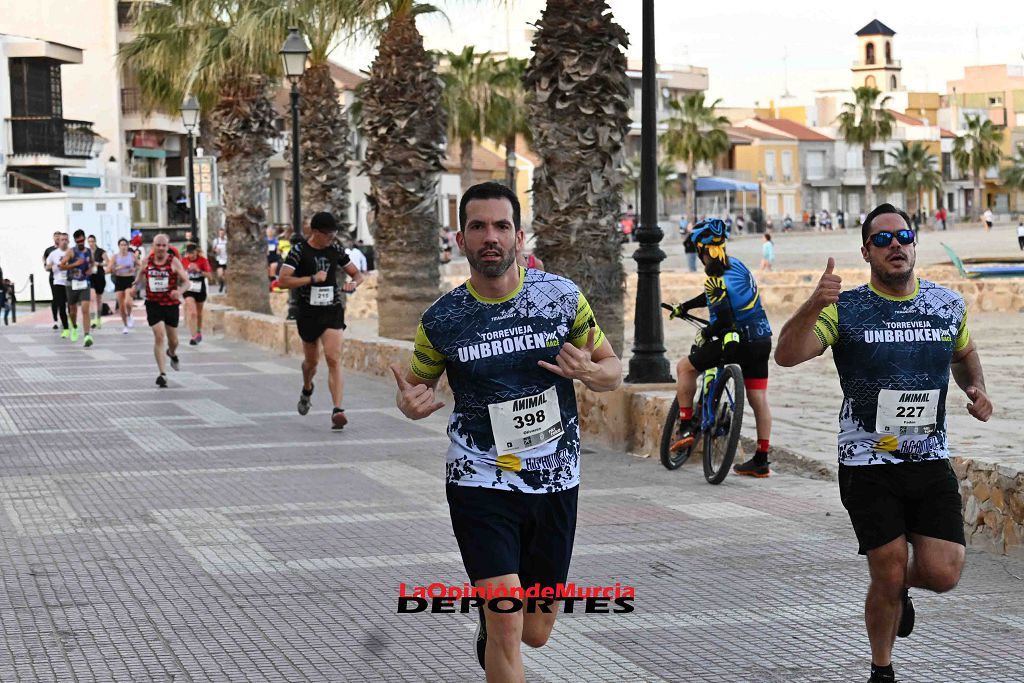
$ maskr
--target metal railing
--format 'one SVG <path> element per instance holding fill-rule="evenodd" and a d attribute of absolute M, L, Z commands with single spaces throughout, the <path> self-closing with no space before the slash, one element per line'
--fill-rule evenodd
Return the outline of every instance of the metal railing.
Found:
<path fill-rule="evenodd" d="M 123 114 L 134 114 L 141 112 L 141 102 L 139 88 L 130 87 L 121 89 L 121 110 Z"/>
<path fill-rule="evenodd" d="M 12 155 L 49 155 L 58 157 L 87 159 L 91 157 L 95 134 L 92 130 L 92 122 L 71 120 L 54 117 L 13 117 L 8 119 L 11 129 Z"/>

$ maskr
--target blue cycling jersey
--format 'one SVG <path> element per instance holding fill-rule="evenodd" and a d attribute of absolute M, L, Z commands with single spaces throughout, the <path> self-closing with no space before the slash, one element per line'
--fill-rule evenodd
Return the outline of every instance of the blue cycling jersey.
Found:
<path fill-rule="evenodd" d="M 705 282 L 705 291 L 710 313 L 710 321 L 713 325 L 726 307 L 730 307 L 734 317 L 736 330 L 740 333 L 743 340 L 749 340 L 769 337 L 773 334 L 761 303 L 757 283 L 748 268 L 737 258 L 729 257 L 729 266 L 722 276 L 708 277 Z"/>

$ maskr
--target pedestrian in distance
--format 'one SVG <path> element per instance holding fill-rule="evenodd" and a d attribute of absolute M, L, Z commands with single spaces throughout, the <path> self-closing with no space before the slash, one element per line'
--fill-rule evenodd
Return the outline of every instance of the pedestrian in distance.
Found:
<path fill-rule="evenodd" d="M 774 259 L 774 245 L 771 234 L 766 232 L 764 235 L 764 242 L 762 246 L 762 257 L 760 266 L 762 271 L 767 272 L 772 270 Z"/>
<path fill-rule="evenodd" d="M 60 231 L 55 231 L 52 236 L 53 244 L 49 246 L 44 250 L 43 259 L 44 268 L 49 272 L 48 279 L 51 292 L 51 302 L 50 306 L 52 315 L 53 325 L 53 330 L 58 330 L 58 320 L 59 310 L 58 297 L 55 292 L 54 278 L 55 273 L 51 265 L 48 264 L 48 258 L 53 251 L 59 248 L 60 237 L 63 233 Z M 67 325 L 65 323 L 62 328 L 67 329 Z M 66 317 L 66 310 L 62 320 Z"/>
<path fill-rule="evenodd" d="M 216 265 L 216 274 L 219 287 L 219 293 L 223 293 L 225 286 L 225 272 L 228 265 L 228 242 L 225 228 L 219 228 L 217 237 L 213 240 L 212 247 L 212 251 Z"/>
<path fill-rule="evenodd" d="M 93 327 L 99 330 L 102 326 L 103 304 L 103 296 L 106 286 L 106 271 L 109 267 L 107 252 L 97 245 L 96 235 L 88 235 L 87 244 L 92 253 L 92 261 L 93 271 L 90 277 L 90 283 L 92 291 L 92 300 L 91 307 L 93 314 Z"/>
<path fill-rule="evenodd" d="M 966 305 L 958 292 L 914 276 L 917 236 L 905 211 L 884 203 L 869 213 L 863 224 L 861 254 L 870 267 L 870 283 L 844 291 L 831 256 L 812 296 L 799 308 L 782 329 L 774 359 L 782 366 L 795 366 L 832 349 L 844 397 L 839 416 L 838 475 L 842 503 L 849 513 L 861 554 L 866 555 L 870 578 L 864 614 L 872 658 L 870 683 L 895 682 L 891 659 L 895 637 L 909 637 L 917 618 L 909 588 L 945 593 L 958 584 L 965 557 L 964 523 L 958 480 L 950 464 L 946 427 L 949 375 L 966 396 L 968 414 L 985 423 L 994 410 L 988 397 L 980 359 L 968 329 Z"/>
<path fill-rule="evenodd" d="M 1024 218 L 1019 219 L 1019 223 L 1016 230 L 1018 243 L 1020 250 L 1024 250 Z"/>
<path fill-rule="evenodd" d="M 985 227 L 986 231 L 990 231 L 992 229 L 994 222 L 994 215 L 990 208 L 986 208 L 981 218 L 983 226 Z"/>
<path fill-rule="evenodd" d="M 0 284 L 0 306 L 3 312 L 3 322 L 5 326 L 8 325 L 12 314 L 16 321 L 16 306 L 17 302 L 15 289 L 13 283 L 8 279 L 4 278 Z"/>
<path fill-rule="evenodd" d="M 278 285 L 283 289 L 297 289 L 298 310 L 295 319 L 298 333 L 303 344 L 302 385 L 297 410 L 300 415 L 306 415 L 309 411 L 315 386 L 313 382 L 322 350 L 328 369 L 328 386 L 333 405 L 331 417 L 332 429 L 342 430 L 349 421 L 342 407 L 344 384 L 341 362 L 345 322 L 342 292 L 352 293 L 363 281 L 363 275 L 352 261 L 337 238 L 339 226 L 333 215 L 327 212 L 318 212 L 310 220 L 310 233 L 308 239 L 293 245 L 281 269 Z M 339 287 L 339 270 L 343 271 L 352 280 Z"/>
<path fill-rule="evenodd" d="M 127 239 L 122 238 L 118 240 L 118 252 L 110 258 L 110 268 L 114 281 L 116 302 L 123 327 L 122 333 L 126 334 L 135 325 L 132 317 L 134 282 L 139 264 L 136 253 L 129 249 L 129 243 Z"/>
<path fill-rule="evenodd" d="M 211 266 L 205 257 L 199 252 L 198 245 L 190 242 L 185 249 L 186 253 L 181 262 L 186 271 L 188 278 L 188 288 L 184 294 L 184 301 L 186 325 L 190 333 L 190 345 L 195 346 L 202 342 L 202 323 L 203 309 L 207 296 L 207 283 L 211 273 Z"/>
<path fill-rule="evenodd" d="M 573 380 L 578 379 L 593 391 L 609 391 L 621 384 L 621 364 L 598 324 L 583 293 L 568 279 L 515 264 L 524 244 L 519 201 L 515 193 L 501 183 L 487 182 L 470 187 L 460 199 L 458 245 L 469 261 L 470 280 L 439 298 L 422 314 L 410 367 L 391 366 L 398 389 L 396 401 L 401 412 L 410 419 L 423 419 L 444 407 L 434 390 L 445 372 L 456 401 L 449 421 L 446 490 L 453 528 L 470 582 L 487 595 L 507 595 L 518 587 L 554 588 L 566 582 L 576 527 L 580 456 L 579 420 Z M 557 602 L 538 599 L 538 609 L 512 610 L 513 604 L 495 597 L 481 610 L 476 642 L 478 660 L 489 681 L 525 681 L 520 643 L 537 648 L 547 643 L 558 615 Z"/>
<path fill-rule="evenodd" d="M 63 270 L 67 271 L 67 279 L 66 290 L 68 310 L 71 327 L 70 338 L 71 342 L 77 342 L 80 328 L 77 324 L 79 309 L 82 313 L 83 343 L 85 347 L 93 346 L 92 329 L 92 321 L 90 315 L 90 307 L 92 292 L 91 278 L 93 267 L 92 250 L 87 247 L 85 231 L 80 229 L 73 234 L 75 245 L 66 252 L 59 266 Z"/>
<path fill-rule="evenodd" d="M 135 284 L 144 286 L 146 294 L 145 305 L 148 323 L 154 335 L 154 354 L 159 374 L 156 380 L 157 387 L 167 388 L 166 361 L 170 361 L 171 367 L 177 372 L 180 368 L 180 362 L 176 352 L 178 347 L 177 329 L 180 317 L 179 307 L 189 286 L 189 277 L 181 262 L 170 250 L 169 236 L 161 232 L 153 238 L 152 251 L 137 275 Z"/>
<path fill-rule="evenodd" d="M 692 273 L 697 272 L 697 248 L 692 238 L 692 228 L 688 227 L 686 235 L 684 239 L 684 251 L 686 258 L 688 271 Z"/>

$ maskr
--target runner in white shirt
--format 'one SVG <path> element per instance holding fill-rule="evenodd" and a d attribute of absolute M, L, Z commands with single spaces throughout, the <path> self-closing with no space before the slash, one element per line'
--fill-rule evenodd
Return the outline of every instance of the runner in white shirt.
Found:
<path fill-rule="evenodd" d="M 217 238 L 213 241 L 212 250 L 216 264 L 216 275 L 219 286 L 219 294 L 224 292 L 225 281 L 224 277 L 228 262 L 228 258 L 226 230 L 222 228 L 219 229 Z"/>
<path fill-rule="evenodd" d="M 67 297 L 66 292 L 67 272 L 59 267 L 66 253 L 68 246 L 68 235 L 60 232 L 57 239 L 57 247 L 49 253 L 44 263 L 44 268 L 52 274 L 53 280 L 52 296 L 58 312 L 63 330 L 61 334 L 61 338 L 68 338 L 70 334 L 67 307 Z"/>

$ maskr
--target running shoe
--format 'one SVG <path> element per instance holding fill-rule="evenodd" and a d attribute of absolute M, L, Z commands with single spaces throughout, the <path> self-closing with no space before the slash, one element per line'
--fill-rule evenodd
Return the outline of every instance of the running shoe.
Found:
<path fill-rule="evenodd" d="M 203 336 L 201 332 L 197 332 L 196 336 L 195 334 L 195 339 L 197 345 L 203 341 Z"/>
<path fill-rule="evenodd" d="M 479 622 L 475 636 L 475 644 L 477 657 L 481 668 L 485 670 L 485 657 L 487 638 L 486 625 L 482 610 L 481 608 L 479 618 Z"/>
<path fill-rule="evenodd" d="M 69 334 L 70 332 L 69 330 L 65 328 L 62 332 L 60 336 L 63 340 L 69 338 Z"/>
<path fill-rule="evenodd" d="M 311 397 L 313 393 L 315 386 L 311 384 L 311 387 L 308 392 L 303 388 L 300 394 L 300 398 L 297 405 L 297 410 L 300 415 L 305 415 L 309 412 L 311 401 Z"/>
<path fill-rule="evenodd" d="M 91 335 L 87 333 L 84 337 L 84 347 L 88 348 L 92 346 L 93 344 L 93 339 Z"/>
<path fill-rule="evenodd" d="M 166 375 L 163 373 L 161 373 L 156 380 L 157 386 L 161 388 L 166 388 L 167 384 Z"/>
<path fill-rule="evenodd" d="M 759 462 L 755 456 L 743 463 L 734 465 L 733 470 L 737 474 L 761 478 L 769 477 L 771 473 L 768 461 Z"/>
<path fill-rule="evenodd" d="M 129 329 L 134 328 L 135 324 L 134 323 L 134 318 L 130 317 L 129 317 L 127 322 L 127 326 Z"/>
<path fill-rule="evenodd" d="M 901 638 L 907 638 L 912 632 L 915 624 L 916 616 L 916 612 L 912 598 L 909 595 L 908 589 L 904 588 L 902 599 L 902 609 L 901 616 L 897 632 L 897 636 Z"/>
<path fill-rule="evenodd" d="M 894 674 L 887 674 L 873 673 L 869 679 L 868 678 L 868 683 L 898 683 L 898 680 L 896 679 Z"/>
<path fill-rule="evenodd" d="M 692 419 L 688 422 L 681 421 L 677 426 L 675 437 L 669 451 L 677 452 L 690 447 L 694 444 L 698 430 L 696 419 Z"/>
<path fill-rule="evenodd" d="M 58 324 L 55 322 L 53 325 L 52 329 L 54 330 L 58 330 L 59 328 Z"/>
<path fill-rule="evenodd" d="M 102 321 L 100 318 L 96 318 L 93 322 L 93 327 L 96 329 L 101 329 L 102 327 Z"/>
<path fill-rule="evenodd" d="M 331 418 L 332 424 L 332 429 L 337 430 L 342 430 L 348 421 L 343 409 L 335 407 L 333 410 Z"/>
<path fill-rule="evenodd" d="M 180 363 L 178 358 L 176 355 L 172 355 L 169 349 L 166 352 L 166 354 L 170 360 L 171 367 L 177 372 L 180 368 Z"/>
<path fill-rule="evenodd" d="M 122 332 L 122 334 L 126 335 L 129 334 L 129 328 L 126 326 L 124 326 Z"/>
<path fill-rule="evenodd" d="M 77 327 L 72 327 L 70 334 L 70 340 L 73 342 L 77 342 L 79 337 L 79 332 Z"/>
<path fill-rule="evenodd" d="M 198 342 L 196 336 L 194 336 L 190 338 L 189 344 L 193 346 L 197 345 Z"/>

